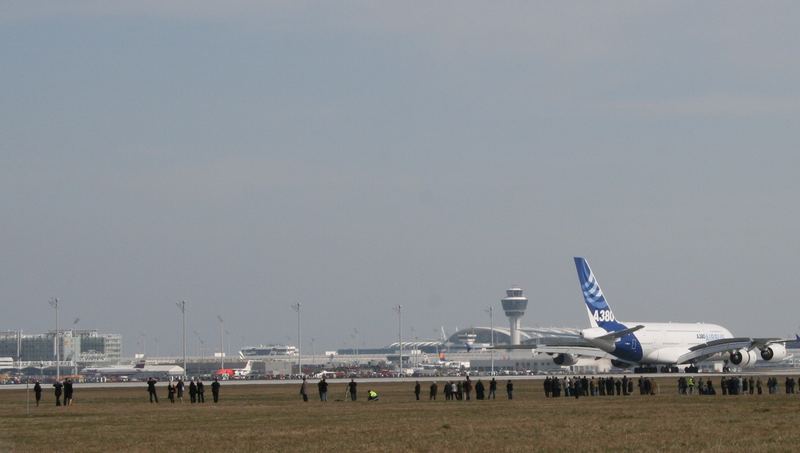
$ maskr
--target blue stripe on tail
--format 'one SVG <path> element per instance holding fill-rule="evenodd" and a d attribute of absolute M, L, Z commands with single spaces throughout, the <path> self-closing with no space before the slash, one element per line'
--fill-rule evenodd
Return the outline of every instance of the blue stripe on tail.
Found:
<path fill-rule="evenodd" d="M 574 257 L 575 264 L 585 303 L 589 312 L 590 321 L 593 326 L 598 326 L 610 332 L 625 329 L 625 326 L 617 322 L 610 307 L 607 302 L 599 285 L 587 261 L 582 257 Z"/>

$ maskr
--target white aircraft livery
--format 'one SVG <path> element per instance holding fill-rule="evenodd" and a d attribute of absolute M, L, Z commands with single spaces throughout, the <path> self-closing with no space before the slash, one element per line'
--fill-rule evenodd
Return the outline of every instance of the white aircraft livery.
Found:
<path fill-rule="evenodd" d="M 586 259 L 574 257 L 576 268 L 591 327 L 581 331 L 581 345 L 551 344 L 536 346 L 536 351 L 555 355 L 554 360 L 557 364 L 569 365 L 575 362 L 578 356 L 600 357 L 612 359 L 617 366 L 644 365 L 660 365 L 673 366 L 683 364 L 691 364 L 711 358 L 724 359 L 737 366 L 746 367 L 754 365 L 757 360 L 780 361 L 787 357 L 785 343 L 795 339 L 734 337 L 728 329 L 715 324 L 693 323 L 622 322 L 617 320 L 602 291 Z"/>

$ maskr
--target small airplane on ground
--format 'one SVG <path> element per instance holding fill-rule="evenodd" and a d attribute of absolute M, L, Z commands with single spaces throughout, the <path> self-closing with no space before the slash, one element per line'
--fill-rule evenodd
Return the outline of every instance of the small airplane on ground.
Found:
<path fill-rule="evenodd" d="M 229 368 L 222 368 L 214 372 L 214 376 L 219 377 L 223 379 L 244 379 L 252 373 L 252 361 L 248 361 L 244 368 L 237 369 Z"/>

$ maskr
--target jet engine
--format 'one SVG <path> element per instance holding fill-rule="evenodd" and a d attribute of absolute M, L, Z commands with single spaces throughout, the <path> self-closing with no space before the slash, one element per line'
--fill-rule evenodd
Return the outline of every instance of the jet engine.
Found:
<path fill-rule="evenodd" d="M 784 359 L 787 355 L 786 349 L 784 345 L 775 343 L 768 346 L 761 350 L 760 354 L 762 359 L 766 361 L 779 361 Z"/>
<path fill-rule="evenodd" d="M 757 355 L 755 350 L 740 349 L 730 353 L 730 362 L 735 365 L 745 367 L 753 366 L 757 360 Z"/>
<path fill-rule="evenodd" d="M 574 365 L 578 359 L 577 355 L 560 353 L 553 357 L 553 362 L 557 365 L 565 366 Z"/>

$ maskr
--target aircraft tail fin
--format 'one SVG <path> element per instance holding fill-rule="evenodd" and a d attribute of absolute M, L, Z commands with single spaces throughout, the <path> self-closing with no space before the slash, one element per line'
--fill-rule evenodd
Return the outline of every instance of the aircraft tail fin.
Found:
<path fill-rule="evenodd" d="M 576 268 L 584 299 L 587 309 L 590 323 L 592 327 L 601 327 L 608 331 L 617 331 L 619 325 L 616 320 L 591 269 L 587 260 L 582 257 L 574 257 Z"/>

